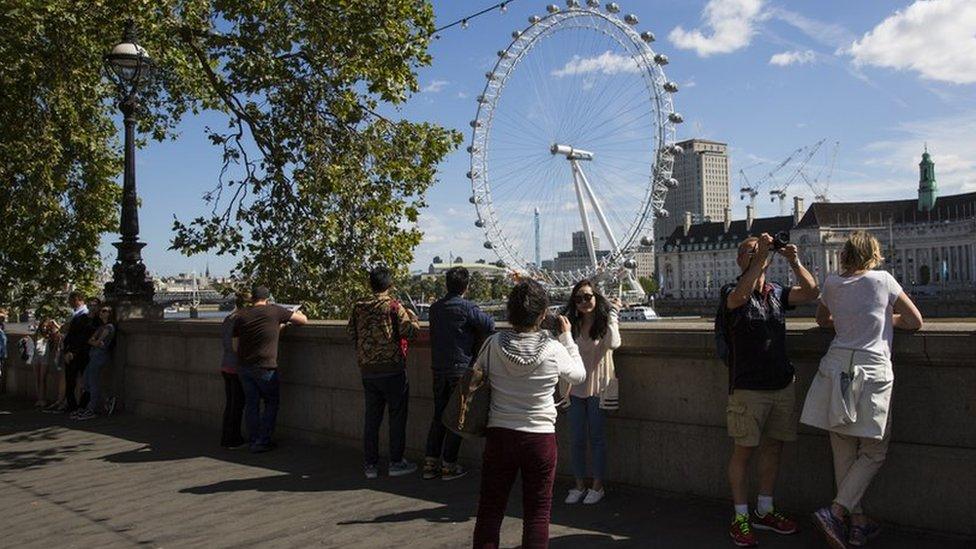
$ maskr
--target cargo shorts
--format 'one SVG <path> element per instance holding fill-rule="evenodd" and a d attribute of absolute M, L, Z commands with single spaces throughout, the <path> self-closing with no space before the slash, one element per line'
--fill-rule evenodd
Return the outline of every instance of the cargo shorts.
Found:
<path fill-rule="evenodd" d="M 797 440 L 798 419 L 796 412 L 795 381 L 784 388 L 777 390 L 754 390 L 736 389 L 729 397 L 727 409 L 727 424 L 729 436 L 733 438 L 735 445 L 746 447 L 757 447 L 763 437 L 786 442 Z"/>

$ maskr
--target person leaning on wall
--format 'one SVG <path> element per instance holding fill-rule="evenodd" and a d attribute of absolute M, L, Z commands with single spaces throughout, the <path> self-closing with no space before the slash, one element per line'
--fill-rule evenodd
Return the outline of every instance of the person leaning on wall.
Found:
<path fill-rule="evenodd" d="M 820 326 L 834 329 L 835 335 L 810 387 L 803 408 L 800 422 L 828 431 L 833 456 L 834 474 L 837 492 L 831 504 L 816 511 L 813 520 L 833 548 L 842 549 L 848 544 L 857 547 L 863 546 L 880 533 L 880 527 L 863 513 L 861 501 L 872 480 L 885 461 L 891 434 L 890 408 L 894 379 L 891 357 L 894 328 L 917 331 L 922 325 L 922 315 L 896 279 L 887 271 L 873 270 L 883 262 L 878 240 L 867 231 L 854 231 L 847 240 L 841 254 L 841 272 L 830 274 L 825 281 L 816 317 Z"/>

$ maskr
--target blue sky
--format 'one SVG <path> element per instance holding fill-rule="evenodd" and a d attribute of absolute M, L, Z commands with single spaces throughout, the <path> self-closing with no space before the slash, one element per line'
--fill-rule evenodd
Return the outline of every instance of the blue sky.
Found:
<path fill-rule="evenodd" d="M 631 0 L 619 2 L 623 12 L 639 16 L 638 31 L 651 30 L 657 37 L 651 48 L 671 58 L 664 70 L 682 88 L 674 97 L 675 109 L 685 117 L 677 138 L 701 137 L 730 143 L 735 216 L 744 216 L 745 201 L 738 200 L 739 168 L 755 178 L 795 148 L 826 138 L 828 145 L 810 162 L 826 164 L 835 141 L 840 143 L 829 193 L 835 201 L 915 197 L 919 156 L 926 141 L 934 158 L 941 194 L 976 191 L 976 3 L 971 0 L 825 0 L 814 2 L 759 0 Z M 224 127 L 221 115 L 205 114 L 184 121 L 179 141 L 152 144 L 138 153 L 138 185 L 143 202 L 140 217 L 145 259 L 151 271 L 166 274 L 210 267 L 215 274 L 228 274 L 235 258 L 198 256 L 189 258 L 167 250 L 174 212 L 185 220 L 205 211 L 201 195 L 213 186 L 220 166 L 218 151 L 205 140 L 204 126 Z M 443 33 L 432 45 L 433 64 L 419 73 L 422 90 L 399 109 L 402 117 L 431 121 L 463 131 L 468 139 L 487 71 L 497 59 L 495 52 L 511 43 L 510 31 L 527 27 L 531 14 L 545 15 L 546 1 L 514 0 L 505 13 L 494 12 Z M 641 101 L 627 73 L 596 64 L 587 77 L 559 78 L 577 55 L 576 66 L 609 51 L 602 60 L 613 60 L 613 51 L 579 33 L 552 36 L 547 49 L 515 75 L 499 106 L 514 123 L 535 113 L 529 105 L 547 103 L 534 87 L 548 76 L 543 93 L 559 102 L 581 101 L 570 121 L 601 104 L 575 88 L 606 88 L 621 104 Z M 416 252 L 415 268 L 424 268 L 435 255 L 494 260 L 492 252 L 483 248 L 484 234 L 475 227 L 465 143 L 442 164 L 439 181 L 428 194 L 429 207 L 419 221 L 427 236 Z M 611 220 L 627 218 L 634 211 L 627 197 L 644 192 L 622 166 L 606 168 L 611 146 L 617 147 L 617 158 L 638 173 L 643 168 L 626 148 L 639 146 L 644 123 L 625 109 L 626 116 L 604 115 L 621 140 L 600 142 L 604 170 L 593 160 L 591 177 Z M 558 185 L 560 165 L 553 164 L 533 176 L 546 181 L 536 194 L 523 190 L 510 196 L 532 203 L 553 204 L 546 226 L 551 233 L 567 233 L 579 216 L 568 205 L 560 218 L 560 208 L 576 200 L 567 170 L 565 187 Z M 436 19 L 443 24 L 490 5 L 488 1 L 435 0 Z M 529 212 L 509 213 L 511 231 L 524 235 L 532 217 Z M 779 210 L 764 191 L 759 198 L 759 215 L 776 215 Z M 810 189 L 795 183 L 786 193 L 813 199 Z M 104 235 L 103 254 L 112 261 L 114 235 Z M 560 240 L 546 237 L 546 246 L 560 247 Z M 524 146 L 512 137 L 509 147 Z M 562 110 L 549 109 L 550 119 Z M 617 172 L 619 181 L 604 174 Z"/>

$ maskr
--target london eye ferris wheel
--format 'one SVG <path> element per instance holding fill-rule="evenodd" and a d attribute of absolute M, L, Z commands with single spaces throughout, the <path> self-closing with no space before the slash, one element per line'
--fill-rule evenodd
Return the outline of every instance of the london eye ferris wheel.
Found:
<path fill-rule="evenodd" d="M 599 0 L 567 0 L 565 9 L 551 3 L 544 14 L 531 16 L 526 28 L 513 31 L 507 47 L 498 51 L 495 65 L 488 73 L 472 126 L 470 153 L 471 202 L 477 210 L 476 226 L 485 230 L 485 247 L 494 251 L 506 267 L 558 287 L 567 286 L 582 278 L 629 281 L 632 290 L 642 293 L 633 275 L 638 247 L 653 244 L 653 218 L 669 215 L 663 206 L 666 193 L 678 183 L 672 176 L 674 157 L 683 151 L 675 142 L 675 128 L 683 119 L 674 109 L 672 96 L 679 88 L 664 75 L 668 57 L 653 50 L 654 33 L 640 30 L 637 15 L 623 14 L 615 1 L 601 7 Z"/>

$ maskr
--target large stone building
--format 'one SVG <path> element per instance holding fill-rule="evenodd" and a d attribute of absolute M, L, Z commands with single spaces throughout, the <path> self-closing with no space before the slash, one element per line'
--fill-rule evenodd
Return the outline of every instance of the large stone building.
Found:
<path fill-rule="evenodd" d="M 692 224 L 691 213 L 685 212 L 683 225 L 675 229 L 662 246 L 657 261 L 660 270 L 661 296 L 668 298 L 710 299 L 717 297 L 720 289 L 723 285 L 736 279 L 740 272 L 736 262 L 738 244 L 747 237 L 764 233 L 775 234 L 782 231 L 790 231 L 799 219 L 802 211 L 802 200 L 794 199 L 794 215 L 762 218 L 753 218 L 751 206 L 747 206 L 747 219 L 731 221 L 731 210 L 727 207 L 723 213 L 723 221 Z M 781 256 L 775 255 L 767 272 L 770 279 L 785 283 L 792 282 L 792 274 L 785 260 Z"/>
<path fill-rule="evenodd" d="M 691 212 L 694 221 L 721 220 L 725 209 L 730 206 L 729 187 L 730 181 L 729 170 L 728 147 L 725 143 L 700 139 L 691 139 L 677 144 L 683 148 L 683 153 L 675 157 L 673 176 L 679 183 L 678 187 L 669 191 L 666 196 L 664 208 L 672 215 L 666 218 L 655 220 L 655 239 L 659 244 L 668 239 L 676 227 L 682 225 L 682 212 Z"/>
<path fill-rule="evenodd" d="M 801 247 L 804 261 L 820 279 L 839 268 L 841 249 L 850 232 L 861 229 L 871 231 L 881 242 L 886 260 L 883 268 L 890 271 L 905 287 L 931 286 L 935 289 L 948 290 L 973 287 L 976 283 L 976 192 L 939 197 L 934 163 L 927 151 L 922 155 L 917 199 L 870 202 L 835 203 L 814 203 L 794 229 L 794 239 Z"/>
<path fill-rule="evenodd" d="M 815 203 L 804 212 L 802 199 L 794 197 L 793 215 L 752 219 L 751 208 L 747 207 L 747 220 L 730 221 L 727 209 L 722 222 L 692 224 L 691 212 L 684 213 L 684 224 L 673 231 L 662 246 L 657 258 L 664 297 L 680 298 L 716 298 L 720 287 L 740 274 L 736 262 L 736 245 L 749 235 L 791 231 L 791 241 L 798 245 L 802 262 L 821 282 L 830 273 L 839 270 L 841 249 L 853 230 L 868 230 L 881 241 L 885 260 L 881 268 L 889 271 L 907 288 L 937 292 L 976 287 L 976 192 L 939 197 L 933 162 L 926 151 L 920 163 L 920 179 L 916 199 L 869 202 Z M 770 279 L 790 283 L 792 275 L 782 257 L 776 256 L 768 272 Z"/>

